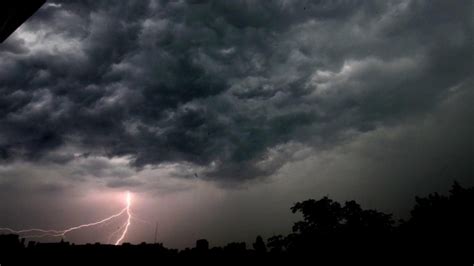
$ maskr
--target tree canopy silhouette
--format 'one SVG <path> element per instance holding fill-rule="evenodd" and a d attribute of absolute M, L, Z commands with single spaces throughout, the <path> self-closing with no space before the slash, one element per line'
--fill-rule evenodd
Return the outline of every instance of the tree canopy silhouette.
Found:
<path fill-rule="evenodd" d="M 430 194 L 425 197 L 415 197 L 416 203 L 411 212 L 408 220 L 400 220 L 397 224 L 391 215 L 376 210 L 364 209 L 355 201 L 348 201 L 342 204 L 327 197 L 317 200 L 311 199 L 296 203 L 290 210 L 294 213 L 301 213 L 303 219 L 295 223 L 291 234 L 287 236 L 278 235 L 269 238 L 268 243 L 271 253 L 283 253 L 281 252 L 316 254 L 328 256 L 340 254 L 364 255 L 368 250 L 375 254 L 390 254 L 397 253 L 418 256 L 429 256 L 432 252 L 439 255 L 446 254 L 459 254 L 466 258 L 472 258 L 472 240 L 474 236 L 474 188 L 464 188 L 455 182 L 452 187 L 448 196 L 444 196 L 437 193 Z"/>

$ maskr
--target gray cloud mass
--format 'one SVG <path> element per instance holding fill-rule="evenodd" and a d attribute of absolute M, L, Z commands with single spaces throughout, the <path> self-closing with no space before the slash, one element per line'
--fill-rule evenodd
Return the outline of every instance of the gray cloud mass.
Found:
<path fill-rule="evenodd" d="M 273 149 L 293 142 L 321 151 L 340 145 L 355 135 L 373 131 L 380 127 L 399 125 L 411 117 L 429 113 L 450 93 L 449 88 L 472 80 L 473 58 L 473 37 L 472 1 L 251 1 L 140 1 L 52 1 L 0 48 L 0 158 L 5 163 L 17 160 L 66 163 L 80 156 L 128 157 L 132 166 L 138 170 L 168 163 L 185 163 L 198 168 L 201 177 L 225 183 L 236 183 L 273 174 L 287 162 L 284 158 L 270 155 Z"/>

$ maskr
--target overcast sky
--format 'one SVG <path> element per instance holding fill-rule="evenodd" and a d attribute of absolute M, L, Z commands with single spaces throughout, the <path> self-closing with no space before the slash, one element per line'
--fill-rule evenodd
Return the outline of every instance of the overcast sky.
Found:
<path fill-rule="evenodd" d="M 394 213 L 396 218 L 406 217 L 415 197 L 436 191 L 446 193 L 454 179 L 466 186 L 474 186 L 474 57 L 474 1 L 417 1 L 215 0 L 138 0 L 120 1 L 102 0 L 50 0 L 38 12 L 0 47 L 0 226 L 62 228 L 103 218 L 123 208 L 123 195 L 126 190 L 133 192 L 133 210 L 137 217 L 126 240 L 132 242 L 153 241 L 155 225 L 158 221 L 158 240 L 170 247 L 192 246 L 197 238 L 208 238 L 213 246 L 235 241 L 252 241 L 259 233 L 265 237 L 290 231 L 296 216 L 288 210 L 295 202 L 328 195 L 339 201 L 355 199 L 365 207 Z M 110 229 L 101 228 L 71 235 L 69 240 L 77 242 L 106 242 Z"/>

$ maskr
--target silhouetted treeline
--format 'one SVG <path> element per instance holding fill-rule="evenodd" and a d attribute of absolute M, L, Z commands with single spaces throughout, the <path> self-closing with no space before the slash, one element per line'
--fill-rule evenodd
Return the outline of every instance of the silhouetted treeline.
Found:
<path fill-rule="evenodd" d="M 318 254 L 322 257 L 328 258 L 340 256 L 369 257 L 375 255 L 389 257 L 404 255 L 426 259 L 443 258 L 466 260 L 472 262 L 474 257 L 474 193 L 474 188 L 464 188 L 455 182 L 447 197 L 436 193 L 431 194 L 424 198 L 417 197 L 415 205 L 411 212 L 411 217 L 407 220 L 394 221 L 392 215 L 373 210 L 364 210 L 356 201 L 349 201 L 341 204 L 326 197 L 319 200 L 308 200 L 296 203 L 291 209 L 293 213 L 300 212 L 303 216 L 303 220 L 295 223 L 293 227 L 293 232 L 287 236 L 274 236 L 269 239 L 267 244 L 271 253 L 280 254 Z"/>
<path fill-rule="evenodd" d="M 384 257 L 384 263 L 399 261 L 403 258 L 417 258 L 425 262 L 448 259 L 453 266 L 457 262 L 465 262 L 470 266 L 474 260 L 474 188 L 463 188 L 456 182 L 448 195 L 431 194 L 423 198 L 417 197 L 409 219 L 395 221 L 392 215 L 377 211 L 363 209 L 356 201 L 349 201 L 342 204 L 327 197 L 317 200 L 312 199 L 296 203 L 291 209 L 292 213 L 302 213 L 303 220 L 296 222 L 292 229 L 292 233 L 286 236 L 278 235 L 269 238 L 266 244 L 262 237 L 258 236 L 250 249 L 244 243 L 230 243 L 223 247 L 211 247 L 206 239 L 197 240 L 195 247 L 182 250 L 168 249 L 161 244 L 146 244 L 132 245 L 126 243 L 120 246 L 96 244 L 76 245 L 62 241 L 58 243 L 39 243 L 31 241 L 25 246 L 25 240 L 16 235 L 0 235 L 0 265 L 14 265 L 28 260 L 48 262 L 50 264 L 59 264 L 64 260 L 86 263 L 101 260 L 109 262 L 153 265 L 164 261 L 193 262 L 200 260 L 213 260 L 225 262 L 290 262 L 298 258 L 309 258 L 314 262 L 325 260 L 346 261 L 365 259 L 369 261 Z"/>

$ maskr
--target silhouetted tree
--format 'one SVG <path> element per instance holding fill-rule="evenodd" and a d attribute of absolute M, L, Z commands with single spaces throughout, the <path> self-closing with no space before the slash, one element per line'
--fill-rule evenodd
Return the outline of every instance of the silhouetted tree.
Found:
<path fill-rule="evenodd" d="M 327 197 L 325 197 L 317 201 L 312 199 L 296 203 L 291 209 L 292 213 L 301 212 L 303 215 L 304 220 L 295 223 L 293 227 L 293 233 L 308 234 L 321 233 L 330 234 L 336 230 L 340 222 L 342 211 L 342 209 L 339 203 L 332 200 Z"/>
<path fill-rule="evenodd" d="M 430 194 L 426 197 L 416 197 L 416 203 L 411 212 L 411 218 L 407 221 L 402 223 L 400 227 L 400 232 L 407 242 L 430 251 L 438 250 L 441 252 L 447 252 L 450 250 L 459 254 L 467 255 L 472 253 L 472 241 L 474 238 L 474 188 L 463 188 L 456 181 L 451 188 L 449 196 L 444 196 L 437 193 Z"/>
<path fill-rule="evenodd" d="M 227 244 L 224 248 L 224 252 L 225 252 L 230 255 L 241 255 L 245 253 L 246 251 L 246 243 L 244 242 L 234 242 Z"/>
<path fill-rule="evenodd" d="M 340 222 L 339 227 L 343 233 L 356 234 L 361 234 L 365 235 L 370 234 L 384 234 L 391 231 L 393 227 L 394 222 L 391 214 L 387 214 L 374 210 L 363 210 L 359 204 L 354 201 L 347 201 L 342 209 L 342 213 Z"/>
<path fill-rule="evenodd" d="M 280 235 L 276 235 L 269 238 L 267 242 L 268 242 L 267 245 L 270 249 L 270 252 L 273 253 L 281 253 L 284 249 L 286 245 L 286 240 L 284 236 Z"/>
<path fill-rule="evenodd" d="M 266 253 L 267 249 L 265 243 L 262 238 L 261 236 L 257 236 L 255 243 L 253 243 L 253 247 L 257 254 L 262 254 Z"/>
<path fill-rule="evenodd" d="M 375 210 L 363 210 L 359 204 L 354 201 L 349 201 L 343 206 L 339 203 L 332 200 L 327 197 L 325 197 L 320 200 L 316 201 L 312 199 L 296 203 L 291 209 L 293 213 L 302 212 L 304 220 L 296 223 L 293 227 L 293 232 L 303 234 L 330 234 L 342 232 L 382 232 L 391 230 L 393 225 L 392 215 L 379 212 Z"/>
<path fill-rule="evenodd" d="M 327 197 L 317 200 L 312 199 L 296 203 L 291 209 L 293 213 L 300 212 L 303 216 L 303 220 L 295 223 L 293 227 L 293 233 L 287 236 L 284 242 L 286 249 L 292 252 L 305 252 L 317 250 L 327 252 L 328 250 L 345 247 L 349 249 L 359 245 L 361 240 L 374 243 L 379 242 L 381 238 L 387 237 L 392 232 L 394 223 L 390 214 L 386 214 L 375 210 L 363 210 L 359 204 L 354 201 L 348 201 L 343 205 Z"/>
<path fill-rule="evenodd" d="M 209 242 L 205 239 L 200 239 L 196 241 L 196 250 L 200 252 L 204 252 L 209 250 Z"/>

